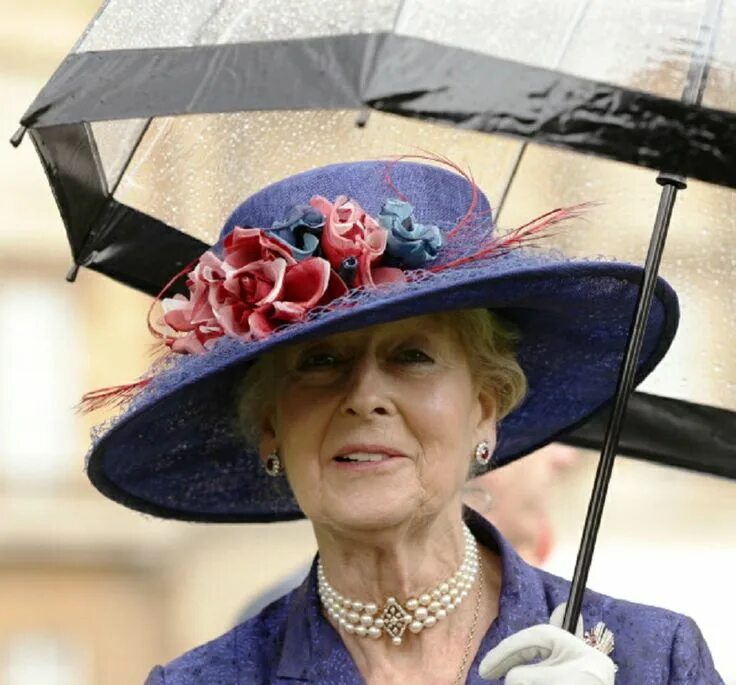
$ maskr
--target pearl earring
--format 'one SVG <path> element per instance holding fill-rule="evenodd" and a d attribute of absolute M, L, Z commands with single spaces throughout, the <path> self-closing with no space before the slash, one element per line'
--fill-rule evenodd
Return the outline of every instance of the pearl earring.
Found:
<path fill-rule="evenodd" d="M 490 447 L 487 441 L 483 440 L 478 443 L 475 450 L 474 454 L 476 463 L 482 466 L 486 466 L 490 461 L 492 456 Z"/>
<path fill-rule="evenodd" d="M 266 458 L 264 467 L 267 474 L 272 477 L 277 477 L 283 474 L 284 470 L 280 459 L 277 450 L 273 450 Z"/>

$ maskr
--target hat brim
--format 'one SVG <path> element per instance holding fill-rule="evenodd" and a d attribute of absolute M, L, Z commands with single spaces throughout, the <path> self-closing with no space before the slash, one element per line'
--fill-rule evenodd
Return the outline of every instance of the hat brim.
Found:
<path fill-rule="evenodd" d="M 643 273 L 640 267 L 622 263 L 535 257 L 521 251 L 498 258 L 484 268 L 455 269 L 418 283 L 366 292 L 353 306 L 337 308 L 307 322 L 291 325 L 258 342 L 223 339 L 205 355 L 179 356 L 171 367 L 162 371 L 123 414 L 95 441 L 88 458 L 88 476 L 102 494 L 128 507 L 163 518 L 213 522 L 260 522 L 297 519 L 303 516 L 285 479 L 266 476 L 256 452 L 245 445 L 236 423 L 236 395 L 248 364 L 277 346 L 434 312 L 482 307 L 495 311 L 518 327 L 521 334 L 517 357 L 527 376 L 529 391 L 523 403 L 501 422 L 492 465 L 502 465 L 536 449 L 583 422 L 613 397 Z M 677 296 L 663 278 L 658 280 L 637 371 L 639 383 L 664 356 L 674 336 L 679 317 Z"/>

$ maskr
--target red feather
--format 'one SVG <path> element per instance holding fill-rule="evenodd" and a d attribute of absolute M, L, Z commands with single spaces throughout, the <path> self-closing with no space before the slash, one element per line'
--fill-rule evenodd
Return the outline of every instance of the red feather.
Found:
<path fill-rule="evenodd" d="M 132 399 L 144 388 L 151 382 L 152 378 L 148 377 L 132 383 L 116 386 L 97 389 L 84 394 L 81 401 L 77 406 L 77 411 L 84 414 L 90 413 L 99 409 L 109 407 L 116 407 L 126 403 Z"/>
<path fill-rule="evenodd" d="M 390 172 L 393 165 L 403 160 L 420 160 L 438 163 L 451 169 L 461 176 L 466 179 L 471 189 L 471 198 L 467 211 L 454 227 L 448 233 L 446 237 L 450 238 L 473 220 L 487 212 L 476 212 L 480 195 L 480 191 L 470 172 L 466 172 L 461 166 L 444 156 L 420 148 L 422 154 L 412 154 L 400 155 L 386 165 L 385 178 L 387 183 L 402 201 L 412 200 L 403 195 L 393 182 Z"/>
<path fill-rule="evenodd" d="M 77 408 L 78 412 L 85 414 L 104 408 L 118 407 L 130 401 L 151 382 L 152 377 L 146 377 L 134 382 L 121 385 L 97 389 L 84 394 Z M 166 291 L 180 278 L 191 270 L 199 259 L 192 262 L 170 279 L 153 300 L 147 312 L 146 320 L 149 331 L 159 341 L 152 346 L 151 354 L 157 356 L 163 352 L 167 352 L 166 344 L 168 337 L 156 328 L 151 321 L 152 314 L 155 307 L 161 300 Z"/>
<path fill-rule="evenodd" d="M 551 227 L 571 219 L 580 217 L 586 210 L 595 205 L 595 203 L 582 203 L 574 206 L 554 209 L 494 239 L 485 247 L 474 253 L 441 265 L 428 269 L 432 272 L 438 272 L 477 260 L 503 255 L 541 239 L 555 234 L 547 232 Z"/>

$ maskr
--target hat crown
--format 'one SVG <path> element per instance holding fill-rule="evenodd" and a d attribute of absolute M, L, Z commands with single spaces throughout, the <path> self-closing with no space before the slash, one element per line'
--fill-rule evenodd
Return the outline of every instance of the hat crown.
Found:
<path fill-rule="evenodd" d="M 237 226 L 267 228 L 284 219 L 292 207 L 307 204 L 312 196 L 319 195 L 331 201 L 342 194 L 356 200 L 369 215 L 377 216 L 386 200 L 393 197 L 401 197 L 411 205 L 418 220 L 436 225 L 443 229 L 451 228 L 468 212 L 474 189 L 465 177 L 440 167 L 416 162 L 377 160 L 334 164 L 317 168 L 291 176 L 270 185 L 249 197 L 232 212 L 221 232 L 220 241 Z M 477 203 L 474 213 L 483 216 L 488 226 L 492 225 L 490 205 L 481 190 L 477 190 Z"/>

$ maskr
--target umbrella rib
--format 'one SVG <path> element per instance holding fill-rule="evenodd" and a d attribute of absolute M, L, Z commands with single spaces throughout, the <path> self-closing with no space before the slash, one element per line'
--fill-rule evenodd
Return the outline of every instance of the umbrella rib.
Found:
<path fill-rule="evenodd" d="M 110 192 L 111 197 L 116 192 L 123 177 L 127 171 L 130 164 L 152 122 L 153 117 L 147 118 L 147 120 L 137 140 L 131 148 L 131 151 L 113 187 Z M 192 42 L 198 44 L 202 37 L 206 28 L 216 15 L 222 10 L 224 0 L 220 0 L 215 8 L 214 7 L 209 16 L 202 24 L 199 28 Z M 228 37 L 227 31 L 224 34 L 224 37 Z"/>
<path fill-rule="evenodd" d="M 558 70 L 569 48 L 573 38 L 588 11 L 591 4 L 592 0 L 584 0 L 580 4 L 577 13 L 568 30 L 563 40 L 559 51 L 552 68 Z M 517 152 L 511 171 L 502 191 L 497 205 L 496 220 L 498 221 L 510 191 L 511 185 L 520 167 L 521 162 L 529 144 L 528 140 L 524 140 Z"/>
<path fill-rule="evenodd" d="M 685 103 L 691 105 L 701 103 L 707 82 L 710 68 L 710 58 L 713 53 L 717 36 L 716 28 L 722 15 L 724 0 L 710 0 L 706 7 L 696 39 L 686 79 L 686 84 L 681 99 Z"/>
<path fill-rule="evenodd" d="M 120 172 L 109 192 L 109 197 L 113 197 L 117 190 L 131 163 L 131 162 L 151 124 L 153 118 L 148 118 L 135 142 L 131 147 L 130 151 L 124 163 L 121 168 Z"/>

